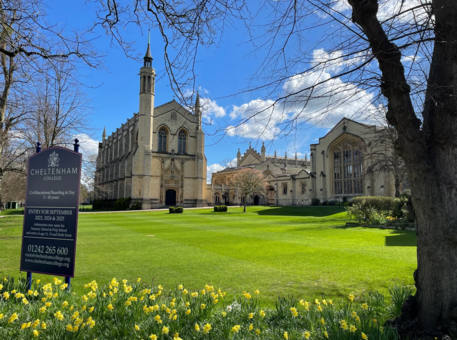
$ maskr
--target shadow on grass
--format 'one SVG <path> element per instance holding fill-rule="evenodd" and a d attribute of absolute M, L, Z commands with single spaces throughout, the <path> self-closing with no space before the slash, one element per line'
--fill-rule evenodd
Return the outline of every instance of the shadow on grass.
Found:
<path fill-rule="evenodd" d="M 417 245 L 417 237 L 414 231 L 408 231 L 396 230 L 391 232 L 392 236 L 386 236 L 385 239 L 385 246 L 391 246 L 416 247 Z"/>
<path fill-rule="evenodd" d="M 323 217 L 330 216 L 335 214 L 340 213 L 345 211 L 343 207 L 271 207 L 271 208 L 255 212 L 259 215 L 282 216 L 300 216 Z"/>
<path fill-rule="evenodd" d="M 18 208 L 20 209 L 10 209 L 4 210 L 0 212 L 0 215 L 4 216 L 5 215 L 23 215 L 24 213 L 24 209 L 22 208 Z"/>

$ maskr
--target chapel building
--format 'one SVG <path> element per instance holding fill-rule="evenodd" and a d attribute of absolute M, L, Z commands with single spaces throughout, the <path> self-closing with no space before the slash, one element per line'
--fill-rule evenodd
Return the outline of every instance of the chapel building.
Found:
<path fill-rule="evenodd" d="M 242 199 L 238 193 L 234 180 L 239 171 L 245 168 L 257 169 L 263 173 L 269 184 L 265 193 L 257 193 L 247 198 L 247 203 L 257 205 L 310 205 L 313 199 L 318 199 L 322 202 L 350 200 L 357 196 L 387 196 L 394 197 L 395 193 L 393 177 L 391 173 L 369 173 L 370 159 L 366 155 L 376 154 L 377 142 L 380 133 L 384 133 L 383 129 L 374 125 L 363 124 L 344 117 L 338 124 L 315 144 L 310 144 L 310 159 L 299 159 L 296 154 L 294 158 L 288 158 L 287 153 L 282 157 L 277 157 L 276 150 L 273 156 L 266 155 L 265 147 L 262 143 L 260 154 L 250 146 L 242 156 L 238 149 L 237 160 L 237 166 L 225 169 L 212 174 L 211 191 L 211 200 L 213 204 L 242 204 Z"/>
<path fill-rule="evenodd" d="M 95 183 L 101 198 L 111 200 L 130 197 L 132 201 L 139 201 L 144 209 L 157 208 L 165 206 L 174 206 L 195 207 L 207 205 L 206 197 L 207 187 L 206 181 L 207 163 L 204 151 L 204 134 L 202 130 L 202 113 L 198 93 L 193 113 L 174 100 L 154 108 L 155 90 L 155 71 L 152 67 L 152 59 L 149 42 L 140 75 L 139 111 L 107 137 L 104 129 L 103 139 L 99 146 Z"/>

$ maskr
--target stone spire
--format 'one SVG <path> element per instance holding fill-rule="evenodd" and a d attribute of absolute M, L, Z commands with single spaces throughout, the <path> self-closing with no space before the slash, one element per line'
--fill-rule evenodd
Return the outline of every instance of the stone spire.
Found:
<path fill-rule="evenodd" d="M 148 42 L 147 49 L 146 53 L 144 57 L 144 67 L 152 67 L 152 61 L 153 59 L 150 50 L 150 30 L 148 33 Z"/>
<path fill-rule="evenodd" d="M 237 166 L 240 166 L 241 155 L 240 150 L 238 147 L 237 158 Z"/>
<path fill-rule="evenodd" d="M 102 137 L 102 141 L 105 141 L 106 137 L 106 128 L 105 126 L 103 132 Z"/>
<path fill-rule="evenodd" d="M 295 154 L 295 165 L 298 166 L 298 164 L 297 151 Z"/>
<path fill-rule="evenodd" d="M 262 142 L 261 153 L 261 160 L 262 162 L 266 160 L 266 153 L 265 155 L 266 149 L 264 145 L 264 142 Z"/>
<path fill-rule="evenodd" d="M 277 155 L 276 151 L 275 149 L 274 156 L 274 162 L 276 165 Z"/>
<path fill-rule="evenodd" d="M 197 129 L 200 130 L 202 129 L 202 113 L 200 100 L 199 91 L 197 91 L 196 99 L 195 104 L 195 115 L 197 115 L 198 120 L 198 124 Z"/>

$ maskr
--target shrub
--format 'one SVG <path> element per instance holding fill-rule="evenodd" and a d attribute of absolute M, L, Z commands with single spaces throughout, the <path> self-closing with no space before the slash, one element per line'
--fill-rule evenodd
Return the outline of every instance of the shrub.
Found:
<path fill-rule="evenodd" d="M 99 200 L 97 200 L 93 202 L 92 210 L 93 208 L 93 210 L 100 209 L 101 209 L 101 201 Z"/>
<path fill-rule="evenodd" d="M 123 199 L 121 203 L 120 204 L 120 210 L 127 210 L 129 208 L 131 199 L 130 197 Z"/>
<path fill-rule="evenodd" d="M 379 213 L 378 212 L 375 208 L 367 204 L 365 200 L 361 200 L 363 201 L 357 203 L 353 203 L 353 206 L 350 207 L 346 207 L 347 212 L 349 218 L 353 218 L 355 219 L 360 223 L 365 222 L 370 224 L 370 223 L 374 221 L 375 215 Z"/>
<path fill-rule="evenodd" d="M 343 205 L 344 207 L 348 207 L 352 205 L 351 204 L 350 202 L 344 202 Z"/>
<path fill-rule="evenodd" d="M 175 209 L 175 213 L 183 213 L 183 209 L 184 211 L 183 207 L 176 207 Z"/>
<path fill-rule="evenodd" d="M 316 206 L 320 205 L 320 200 L 315 198 L 311 200 L 311 205 Z"/>
<path fill-rule="evenodd" d="M 360 203 L 364 200 L 364 205 L 369 206 L 374 208 L 379 212 L 386 212 L 388 215 L 395 207 L 395 199 L 390 197 L 362 196 L 358 197 L 355 197 L 352 202 L 355 205 Z"/>
<path fill-rule="evenodd" d="M 224 206 L 214 206 L 214 212 L 227 212 L 228 209 L 226 205 L 222 205 Z"/>
<path fill-rule="evenodd" d="M 175 213 L 175 207 L 169 207 L 169 212 L 170 214 Z"/>
<path fill-rule="evenodd" d="M 123 198 L 119 199 L 117 199 L 114 203 L 114 209 L 117 210 L 121 210 L 121 204 L 123 200 Z"/>
<path fill-rule="evenodd" d="M 133 210 L 142 210 L 142 206 L 141 202 L 137 201 L 134 201 L 130 209 Z"/>

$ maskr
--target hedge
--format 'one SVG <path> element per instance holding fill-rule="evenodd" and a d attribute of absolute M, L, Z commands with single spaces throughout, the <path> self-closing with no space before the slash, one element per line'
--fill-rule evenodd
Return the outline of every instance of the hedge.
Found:
<path fill-rule="evenodd" d="M 314 197 L 311 201 L 311 205 L 316 206 L 320 205 L 320 200 L 315 198 Z"/>
<path fill-rule="evenodd" d="M 226 205 L 221 205 L 223 206 L 214 206 L 214 212 L 227 212 L 228 209 Z"/>
<path fill-rule="evenodd" d="M 130 206 L 130 210 L 142 210 L 142 206 L 141 202 L 137 201 L 134 201 L 131 207 Z"/>
<path fill-rule="evenodd" d="M 93 210 L 110 210 L 114 209 L 115 204 L 116 200 L 95 200 L 93 204 Z"/>
<path fill-rule="evenodd" d="M 172 213 L 183 213 L 183 207 L 169 207 L 169 211 L 170 215 Z"/>

